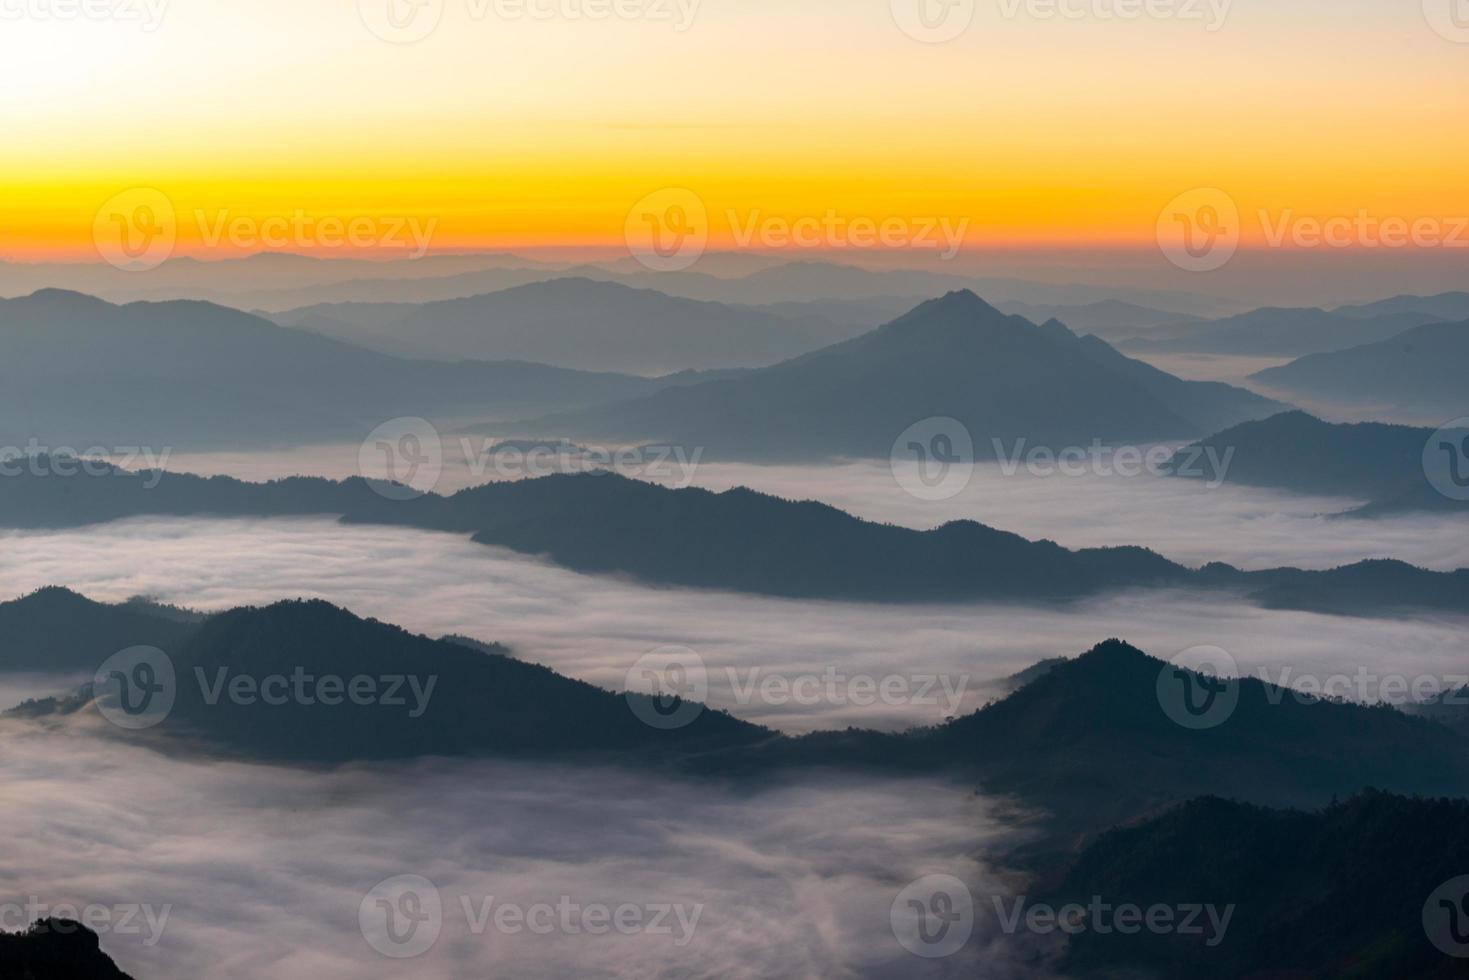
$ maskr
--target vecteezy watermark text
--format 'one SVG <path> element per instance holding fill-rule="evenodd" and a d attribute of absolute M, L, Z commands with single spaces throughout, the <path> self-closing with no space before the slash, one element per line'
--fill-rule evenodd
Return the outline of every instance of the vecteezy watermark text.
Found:
<path fill-rule="evenodd" d="M 273 214 L 241 214 L 228 209 L 196 210 L 181 218 L 170 197 L 155 187 L 133 187 L 114 195 L 99 207 L 93 220 L 93 241 L 102 259 L 123 271 L 148 271 L 168 260 L 185 232 L 205 248 L 237 251 L 339 249 L 382 252 L 417 260 L 428 252 L 439 218 L 404 215 L 322 213 L 301 208 Z"/>
<path fill-rule="evenodd" d="M 410 719 L 420 718 L 427 710 L 438 680 L 437 675 L 316 673 L 299 664 L 288 673 L 276 672 L 261 675 L 235 671 L 226 665 L 209 670 L 195 665 L 191 676 L 197 686 L 198 703 L 210 708 L 224 703 L 246 707 L 260 705 L 270 708 L 289 706 L 351 706 L 402 709 Z M 180 694 L 180 682 L 172 658 L 156 647 L 140 646 L 120 651 L 103 662 L 92 679 L 92 696 L 98 710 L 107 720 L 127 730 L 141 730 L 161 724 L 173 710 Z"/>
<path fill-rule="evenodd" d="M 160 27 L 171 0 L 0 0 L 0 21 L 59 21 L 66 22 L 80 20 L 99 22 L 109 21 L 139 25 L 142 31 L 152 33 Z"/>
<path fill-rule="evenodd" d="M 898 250 L 937 252 L 940 260 L 952 260 L 963 247 L 971 219 L 931 215 L 855 215 L 828 208 L 818 213 L 795 215 L 770 215 L 757 208 L 745 211 L 727 209 L 722 215 L 729 237 L 737 247 L 778 250 L 800 249 L 833 251 Z M 689 268 L 702 256 L 714 234 L 709 210 L 702 197 L 687 188 L 665 188 L 647 195 L 630 209 L 625 224 L 625 238 L 630 252 L 639 263 L 654 271 L 671 272 Z"/>
<path fill-rule="evenodd" d="M 34 437 L 23 447 L 8 446 L 0 447 L 0 478 L 21 476 L 67 478 L 79 476 L 132 478 L 140 474 L 146 475 L 144 489 L 154 489 L 162 479 L 173 449 L 166 447 L 160 451 L 147 447 L 93 447 L 80 451 L 68 446 L 44 447 Z"/>
<path fill-rule="evenodd" d="M 434 945 L 451 914 L 462 918 L 465 930 L 476 938 L 492 931 L 498 935 L 572 936 L 639 935 L 665 938 L 680 949 L 691 943 L 705 907 L 701 904 L 650 902 L 587 902 L 566 894 L 528 903 L 509 901 L 494 895 L 460 894 L 455 902 L 447 903 L 437 886 L 425 876 L 409 874 L 386 879 L 368 891 L 359 905 L 359 928 L 370 947 L 385 956 L 404 960 L 424 954 Z"/>
<path fill-rule="evenodd" d="M 156 906 L 148 903 L 90 904 L 48 903 L 33 895 L 24 902 L 0 902 L 0 930 L 11 932 L 27 930 L 68 934 L 81 925 L 101 935 L 141 936 L 143 946 L 154 947 L 161 939 L 173 907 L 172 903 Z"/>

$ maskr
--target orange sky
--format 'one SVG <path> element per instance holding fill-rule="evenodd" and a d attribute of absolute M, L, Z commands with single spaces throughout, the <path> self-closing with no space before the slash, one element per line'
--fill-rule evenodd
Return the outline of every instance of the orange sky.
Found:
<path fill-rule="evenodd" d="M 172 206 L 179 255 L 254 251 L 261 227 L 301 217 L 284 246 L 294 251 L 351 247 L 318 232 L 323 222 L 376 228 L 376 248 L 400 249 L 389 228 L 414 222 L 436 251 L 564 244 L 621 244 L 630 208 L 659 188 L 689 188 L 705 207 L 711 246 L 740 245 L 739 228 L 768 229 L 804 219 L 962 226 L 967 246 L 1151 244 L 1162 208 L 1189 188 L 1220 187 L 1238 204 L 1246 246 L 1262 242 L 1261 218 L 1354 216 L 1448 221 L 1469 211 L 1463 161 L 1469 157 L 1469 46 L 1411 0 L 1300 0 L 1290 3 L 1160 0 L 1170 16 L 1124 20 L 1103 15 L 1125 0 L 1059 0 L 1074 17 L 1043 19 L 1041 1 L 985 0 L 955 39 L 925 44 L 903 32 L 903 0 L 619 0 L 629 17 L 589 18 L 581 0 L 427 0 L 438 27 L 411 44 L 381 40 L 383 0 L 230 4 L 199 0 L 115 0 L 118 19 L 60 21 L 22 0 L 0 22 L 0 257 L 96 258 L 92 232 L 99 208 L 128 188 L 156 188 Z M 516 2 L 534 4 L 542 16 L 517 15 Z M 125 18 L 154 8 L 156 23 Z"/>

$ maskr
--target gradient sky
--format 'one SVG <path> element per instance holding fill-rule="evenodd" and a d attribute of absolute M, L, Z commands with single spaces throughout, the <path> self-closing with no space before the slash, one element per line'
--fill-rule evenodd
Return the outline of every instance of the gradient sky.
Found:
<path fill-rule="evenodd" d="M 898 29 L 888 0 L 701 0 L 688 31 L 661 20 L 472 17 L 472 0 L 445 0 L 440 26 L 417 44 L 386 44 L 365 27 L 356 0 L 170 0 L 155 31 L 134 20 L 57 20 L 41 0 L 0 1 L 0 258 L 95 258 L 90 229 L 99 205 L 134 185 L 162 189 L 181 214 L 379 216 L 436 218 L 433 249 L 620 243 L 629 207 L 652 190 L 687 186 L 709 205 L 712 240 L 729 245 L 726 214 L 967 219 L 970 246 L 1151 245 L 1162 207 L 1183 190 L 1219 186 L 1240 202 L 1247 242 L 1257 238 L 1259 209 L 1323 217 L 1358 213 L 1409 218 L 1468 216 L 1469 47 L 1434 32 L 1418 0 L 1235 0 L 1217 31 L 1206 0 L 1196 3 L 1203 19 L 1104 20 L 1089 12 L 1117 0 L 1061 0 L 1087 15 L 1075 20 L 1006 16 L 1001 0 L 980 0 L 970 28 L 947 44 L 922 44 Z M 201 252 L 191 219 L 180 222 L 180 253 Z M 146 0 L 87 0 L 131 11 Z"/>

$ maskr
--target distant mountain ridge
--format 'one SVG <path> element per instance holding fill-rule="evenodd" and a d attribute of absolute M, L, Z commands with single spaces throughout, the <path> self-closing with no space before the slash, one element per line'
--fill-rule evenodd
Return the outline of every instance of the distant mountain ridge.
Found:
<path fill-rule="evenodd" d="M 1327 353 L 1309 355 L 1285 365 L 1260 371 L 1250 377 L 1259 384 L 1297 396 L 1348 406 L 1354 405 L 1447 419 L 1469 414 L 1465 380 L 1469 375 L 1469 321 L 1453 323 L 1431 323 L 1398 333 L 1390 339 Z"/>
<path fill-rule="evenodd" d="M 32 439 L 44 446 L 140 446 L 214 449 L 329 440 L 360 440 L 379 423 L 395 417 L 501 417 L 559 406 L 584 405 L 656 390 L 662 382 L 608 373 L 587 373 L 511 361 L 443 363 L 393 358 L 216 305 L 192 301 L 114 305 L 79 293 L 45 290 L 20 299 L 0 300 L 0 445 L 27 446 Z"/>
<path fill-rule="evenodd" d="M 811 314 L 782 315 L 718 303 L 672 297 L 656 291 L 586 278 L 564 278 L 513 287 L 499 292 L 422 304 L 325 304 L 272 315 L 274 322 L 310 330 L 396 356 L 480 360 L 524 360 L 572 369 L 658 375 L 684 370 L 766 366 L 853 336 L 861 329 Z"/>
<path fill-rule="evenodd" d="M 1434 572 L 1393 561 L 1367 561 L 1324 572 L 1288 568 L 1246 572 L 1220 563 L 1191 570 L 1138 546 L 1069 550 L 1049 541 L 1033 541 L 971 521 L 957 521 L 926 532 L 868 522 L 821 503 L 789 501 L 741 488 L 716 494 L 699 488 L 673 489 L 609 474 L 560 475 L 474 487 L 452 495 L 389 500 L 361 478 L 341 482 L 302 478 L 259 484 L 178 474 L 147 477 L 110 470 L 101 475 L 58 477 L 27 473 L 0 480 L 0 527 L 68 527 L 133 516 L 260 516 L 335 515 L 347 523 L 380 524 L 471 535 L 476 542 L 540 556 L 583 574 L 627 574 L 648 583 L 791 597 L 886 602 L 1063 602 L 1129 588 L 1195 588 L 1243 596 L 1266 606 L 1349 615 L 1397 614 L 1417 609 L 1460 611 L 1469 606 L 1469 570 Z"/>
<path fill-rule="evenodd" d="M 1161 325 L 1145 333 L 1135 333 L 1119 345 L 1125 350 L 1143 353 L 1194 353 L 1262 357 L 1293 357 L 1339 350 L 1390 338 L 1410 328 L 1440 321 L 1440 316 L 1413 311 L 1399 311 L 1371 316 L 1357 316 L 1315 308 L 1265 308 L 1220 320 Z"/>
<path fill-rule="evenodd" d="M 1096 337 L 1079 338 L 1056 320 L 1039 326 L 1000 312 L 971 292 L 961 291 L 924 303 L 899 319 L 864 335 L 731 380 L 679 387 L 588 412 L 555 415 L 497 429 L 530 429 L 543 436 L 620 441 L 658 440 L 704 448 L 707 458 L 778 460 L 842 457 L 887 458 L 902 431 L 924 418 L 949 417 L 968 427 L 980 458 L 1000 456 L 994 442 L 1061 448 L 1102 442 L 1125 444 L 1191 438 L 1249 419 L 1269 416 L 1285 406 L 1223 383 L 1188 382 L 1126 357 Z"/>

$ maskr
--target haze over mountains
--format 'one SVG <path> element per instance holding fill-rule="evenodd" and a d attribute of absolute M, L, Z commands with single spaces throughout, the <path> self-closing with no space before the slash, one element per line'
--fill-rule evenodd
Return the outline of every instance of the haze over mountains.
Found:
<path fill-rule="evenodd" d="M 1404 331 L 1386 340 L 1334 352 L 1309 355 L 1291 363 L 1255 373 L 1251 379 L 1268 388 L 1333 404 L 1424 417 L 1424 421 L 1457 418 L 1466 414 L 1465 379 L 1469 370 L 1469 322 L 1428 324 Z"/>
<path fill-rule="evenodd" d="M 330 304 L 277 313 L 272 319 L 285 326 L 299 327 L 396 356 L 478 360 L 507 359 L 532 361 L 573 369 L 655 375 L 685 370 L 766 366 L 858 334 L 863 328 L 796 311 L 783 315 L 716 303 L 675 298 L 656 291 L 582 278 L 570 278 L 526 285 L 475 297 L 422 304 Z"/>
<path fill-rule="evenodd" d="M 0 435 L 7 444 L 24 447 L 32 438 L 42 445 L 189 447 L 205 449 L 361 438 L 379 423 L 396 416 L 503 417 L 570 405 L 586 405 L 654 390 L 660 383 L 619 374 L 579 372 L 520 362 L 443 362 L 394 358 L 212 304 L 189 301 L 113 305 L 88 296 L 52 290 L 0 302 Z"/>
<path fill-rule="evenodd" d="M 969 429 L 979 458 L 994 458 L 1021 441 L 1031 446 L 1090 446 L 1096 439 L 1115 444 L 1190 438 L 1281 410 L 1281 404 L 1225 384 L 1184 381 L 1120 354 L 1096 337 L 1079 338 L 1054 320 L 1039 327 L 1019 317 L 1008 317 L 967 290 L 928 302 L 877 331 L 772 367 L 581 413 L 530 421 L 522 427 L 537 435 L 630 441 L 650 439 L 703 448 L 712 458 L 775 459 L 889 456 L 899 435 L 914 422 L 933 417 L 955 418 Z"/>
<path fill-rule="evenodd" d="M 1317 806 L 1376 784 L 1400 792 L 1448 792 L 1469 786 L 1469 743 L 1448 728 L 1388 707 L 1307 698 L 1251 678 L 1238 678 L 1231 713 L 1216 725 L 1189 730 L 1170 718 L 1156 688 L 1170 666 L 1116 639 L 1032 673 L 1002 700 L 938 726 L 891 735 L 854 729 L 789 738 L 706 708 L 680 726 L 650 727 L 637 714 L 660 699 L 601 690 L 512 658 L 493 646 L 429 639 L 321 602 L 288 602 L 226 611 L 200 618 L 163 649 L 174 669 L 174 707 L 143 735 L 162 751 L 208 751 L 290 763 L 337 763 L 428 754 L 537 755 L 588 753 L 629 762 L 661 756 L 699 772 L 760 775 L 797 765 L 947 770 L 1046 807 L 1057 831 L 1096 830 L 1159 811 L 1179 798 L 1216 792 L 1264 804 Z M 273 704 L 263 699 L 209 698 L 221 678 L 291 676 L 299 669 L 311 676 L 414 677 L 420 685 L 400 684 L 404 703 Z M 9 604 L 0 615 L 56 624 L 73 612 L 89 618 L 97 641 L 125 647 L 142 635 L 133 616 L 108 617 L 127 610 L 52 588 Z M 97 693 L 87 685 L 75 694 L 28 703 L 11 714 L 23 718 L 85 718 Z M 43 628 L 26 640 L 42 653 L 53 645 Z M 659 709 L 670 716 L 682 702 L 669 695 Z M 0 670 L 15 670 L 12 654 L 0 650 Z"/>
<path fill-rule="evenodd" d="M 1332 351 L 1393 338 L 1407 329 L 1442 320 L 1434 314 L 1417 311 L 1388 312 L 1369 316 L 1313 308 L 1291 309 L 1266 308 L 1220 320 L 1161 325 L 1139 337 L 1135 332 L 1120 345 L 1124 350 L 1154 353 L 1200 353 L 1263 357 L 1294 357 L 1326 351 Z"/>

